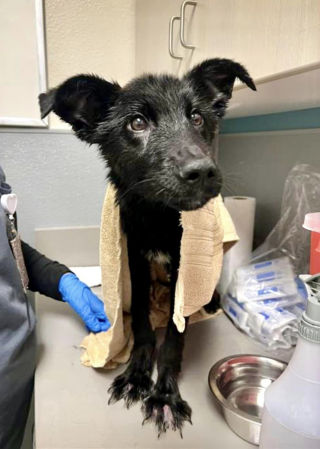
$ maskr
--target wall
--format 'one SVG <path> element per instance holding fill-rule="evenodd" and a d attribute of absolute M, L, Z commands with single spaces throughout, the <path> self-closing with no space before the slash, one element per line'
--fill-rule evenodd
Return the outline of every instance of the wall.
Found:
<path fill-rule="evenodd" d="M 49 87 L 54 87 L 69 77 L 81 73 L 94 73 L 110 80 L 114 79 L 123 84 L 133 77 L 135 72 L 135 0 L 45 0 L 48 77 Z M 53 113 L 50 118 L 50 128 L 67 128 Z"/>
<path fill-rule="evenodd" d="M 35 228 L 99 225 L 102 206 L 106 183 L 106 170 L 103 162 L 99 159 L 97 150 L 94 146 L 90 147 L 77 139 L 70 132 L 35 131 L 19 130 L 15 132 L 0 130 L 0 164 L 6 173 L 7 179 L 19 199 L 18 211 L 19 229 L 22 237 L 33 245 Z"/>
<path fill-rule="evenodd" d="M 274 132 L 221 135 L 219 143 L 219 161 L 225 173 L 229 173 L 230 181 L 226 181 L 227 188 L 223 192 L 228 195 L 242 195 L 257 197 L 257 207 L 255 233 L 257 242 L 264 239 L 278 220 L 284 183 L 287 176 L 292 167 L 298 163 L 306 163 L 320 169 L 320 129 L 313 130 L 301 130 Z M 319 211 L 320 209 L 320 191 L 319 193 Z"/>
<path fill-rule="evenodd" d="M 219 133 L 226 134 L 271 131 L 305 129 L 312 129 L 319 128 L 320 124 L 320 107 L 312 108 L 268 114 L 244 117 L 229 119 L 228 118 L 222 121 L 222 125 Z"/>

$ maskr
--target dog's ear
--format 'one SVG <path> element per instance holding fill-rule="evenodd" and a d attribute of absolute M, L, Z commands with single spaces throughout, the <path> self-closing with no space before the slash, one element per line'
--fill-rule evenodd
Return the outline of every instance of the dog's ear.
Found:
<path fill-rule="evenodd" d="M 203 92 L 207 95 L 211 96 L 215 101 L 216 109 L 220 111 L 220 116 L 223 115 L 228 101 L 232 96 L 233 86 L 236 79 L 237 78 L 248 86 L 252 90 L 256 91 L 256 87 L 252 79 L 246 69 L 240 64 L 231 60 L 227 59 L 214 58 L 214 59 L 207 60 L 198 65 L 186 74 L 186 79 L 190 81 L 196 91 L 200 93 Z"/>
<path fill-rule="evenodd" d="M 41 118 L 45 118 L 51 111 L 55 112 L 62 120 L 70 124 L 80 137 L 86 140 L 90 141 L 90 134 L 95 131 L 96 126 L 106 118 L 111 107 L 114 103 L 121 89 L 118 84 L 109 82 L 93 75 L 79 75 L 69 79 L 57 87 L 39 95 L 39 102 L 41 113 Z"/>
<path fill-rule="evenodd" d="M 44 119 L 53 109 L 54 100 L 57 89 L 51 89 L 45 93 L 41 93 L 39 96 L 39 102 L 41 115 L 41 119 Z"/>

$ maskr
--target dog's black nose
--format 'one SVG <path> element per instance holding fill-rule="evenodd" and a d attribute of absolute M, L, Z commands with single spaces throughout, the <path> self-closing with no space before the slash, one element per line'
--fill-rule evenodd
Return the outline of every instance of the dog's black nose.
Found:
<path fill-rule="evenodd" d="M 216 175 L 216 168 L 213 162 L 209 159 L 202 159 L 198 160 L 194 160 L 184 165 L 180 170 L 180 175 L 183 179 L 189 183 L 197 183 L 209 181 L 213 181 Z"/>

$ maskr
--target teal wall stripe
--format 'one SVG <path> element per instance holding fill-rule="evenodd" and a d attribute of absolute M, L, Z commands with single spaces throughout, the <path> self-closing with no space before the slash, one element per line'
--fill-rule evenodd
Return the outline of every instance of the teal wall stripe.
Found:
<path fill-rule="evenodd" d="M 246 117 L 222 120 L 220 131 L 222 134 L 243 133 L 253 132 L 274 131 L 284 130 L 320 128 L 320 108 L 315 108 L 293 111 Z"/>

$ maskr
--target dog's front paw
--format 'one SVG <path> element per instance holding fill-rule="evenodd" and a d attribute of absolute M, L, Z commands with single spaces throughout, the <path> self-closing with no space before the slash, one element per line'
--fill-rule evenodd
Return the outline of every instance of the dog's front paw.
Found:
<path fill-rule="evenodd" d="M 158 431 L 158 438 L 169 429 L 178 430 L 183 439 L 182 430 L 185 420 L 192 424 L 191 417 L 192 411 L 187 402 L 183 400 L 179 394 L 163 394 L 159 393 L 155 390 L 151 395 L 144 400 L 142 407 L 144 418 L 143 424 L 147 422 L 154 422 Z"/>
<path fill-rule="evenodd" d="M 148 396 L 153 387 L 153 382 L 151 378 L 150 374 L 138 371 L 134 371 L 130 372 L 125 371 L 124 373 L 116 377 L 108 391 L 111 395 L 108 403 L 111 404 L 123 399 L 127 408 L 129 408 L 132 404 L 141 400 Z"/>

